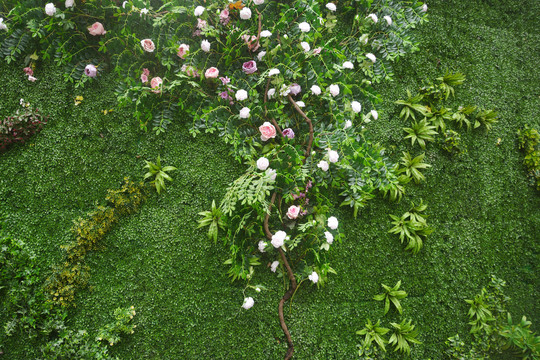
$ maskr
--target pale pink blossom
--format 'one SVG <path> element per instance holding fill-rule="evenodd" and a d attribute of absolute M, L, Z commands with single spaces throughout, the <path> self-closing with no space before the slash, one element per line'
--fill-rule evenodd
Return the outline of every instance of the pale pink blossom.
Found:
<path fill-rule="evenodd" d="M 257 168 L 262 171 L 266 170 L 269 166 L 269 161 L 266 157 L 262 157 L 257 160 Z"/>
<path fill-rule="evenodd" d="M 190 46 L 185 44 L 180 44 L 180 45 L 177 52 L 177 56 L 184 60 L 185 56 L 189 53 Z"/>
<path fill-rule="evenodd" d="M 286 214 L 289 219 L 295 219 L 299 216 L 300 212 L 300 207 L 293 205 L 288 208 L 287 214 Z"/>
<path fill-rule="evenodd" d="M 159 89 L 163 82 L 161 78 L 159 77 L 155 77 L 151 79 L 151 83 L 150 84 L 152 89 L 155 89 L 151 91 L 158 94 L 162 91 Z"/>
<path fill-rule="evenodd" d="M 271 267 L 271 271 L 275 273 L 277 269 L 277 268 L 279 265 L 279 261 L 274 261 L 273 263 L 272 261 Z"/>
<path fill-rule="evenodd" d="M 100 22 L 95 22 L 92 26 L 88 28 L 90 34 L 94 36 L 103 35 L 107 34 L 103 26 Z"/>
<path fill-rule="evenodd" d="M 217 78 L 219 74 L 219 70 L 215 67 L 210 67 L 212 68 L 207 69 L 205 73 L 205 77 L 208 78 Z"/>
<path fill-rule="evenodd" d="M 269 122 L 264 122 L 259 128 L 260 133 L 261 131 L 261 139 L 262 141 L 266 141 L 272 138 L 275 138 L 276 134 L 276 130 L 274 126 Z"/>
<path fill-rule="evenodd" d="M 271 244 L 276 248 L 278 248 L 284 245 L 284 241 L 287 236 L 287 234 L 283 231 L 279 230 L 281 231 L 277 231 L 272 237 Z"/>
<path fill-rule="evenodd" d="M 152 52 L 155 50 L 155 46 L 152 40 L 150 39 L 144 39 L 140 42 L 144 51 L 148 52 Z"/>

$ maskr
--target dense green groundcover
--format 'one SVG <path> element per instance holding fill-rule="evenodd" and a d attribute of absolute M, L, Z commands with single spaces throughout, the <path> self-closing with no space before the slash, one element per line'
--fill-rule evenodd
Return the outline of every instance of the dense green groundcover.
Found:
<path fill-rule="evenodd" d="M 385 325 L 400 318 L 394 309 L 383 318 L 383 306 L 371 298 L 380 291 L 380 283 L 391 285 L 400 280 L 409 297 L 402 301 L 405 316 L 418 325 L 423 343 L 412 348 L 412 359 L 441 359 L 447 337 L 468 332 L 466 298 L 470 298 L 488 283 L 491 273 L 508 281 L 506 294 L 512 297 L 509 310 L 516 317 L 526 314 L 538 331 L 540 288 L 539 274 L 540 196 L 528 183 L 514 134 L 524 123 L 540 128 L 540 20 L 535 16 L 540 10 L 538 1 L 510 2 L 443 0 L 429 2 L 430 22 L 418 29 L 422 50 L 396 66 L 396 81 L 378 86 L 385 100 L 380 119 L 367 125 L 371 137 L 381 142 L 397 161 L 404 149 L 417 156 L 421 151 L 402 139 L 404 135 L 395 100 L 406 97 L 405 89 L 415 90 L 426 80 L 440 76 L 447 68 L 467 74 L 466 84 L 457 88 L 454 108 L 468 103 L 498 110 L 501 118 L 491 131 L 460 132 L 470 151 L 461 159 L 449 156 L 436 145 L 429 143 L 425 160 L 433 166 L 426 173 L 426 183 L 407 186 L 407 196 L 399 205 L 377 197 L 355 220 L 347 207 L 336 212 L 347 239 L 333 249 L 331 261 L 338 272 L 321 291 L 303 283 L 286 317 L 294 341 L 296 359 L 354 359 L 359 336 L 354 334 L 368 320 L 382 319 Z M 109 321 L 113 308 L 134 305 L 137 310 L 135 334 L 125 338 L 111 351 L 122 359 L 280 359 L 287 347 L 277 317 L 277 304 L 283 292 L 282 285 L 266 272 L 273 287 L 257 295 L 255 306 L 247 311 L 240 309 L 243 299 L 241 284 L 231 284 L 226 275 L 226 250 L 206 238 L 205 230 L 197 230 L 198 212 L 209 209 L 212 200 L 221 198 L 228 183 L 243 173 L 244 166 L 234 162 L 218 138 L 208 135 L 192 139 L 182 118 L 161 136 L 141 133 L 132 115 L 116 108 L 113 78 L 106 75 L 81 90 L 68 87 L 53 67 L 41 68 L 38 83 L 27 82 L 20 66 L 0 65 L 0 117 L 14 112 L 23 97 L 51 118 L 44 130 L 25 145 L 18 145 L 0 156 L 0 208 L 8 214 L 8 231 L 30 245 L 47 268 L 61 259 L 60 245 L 69 241 L 72 220 L 92 210 L 95 201 L 103 201 L 107 189 L 120 187 L 123 177 L 142 178 L 144 159 L 153 161 L 159 153 L 164 163 L 178 167 L 167 193 L 151 196 L 138 213 L 124 218 L 106 238 L 102 250 L 92 253 L 86 261 L 91 268 L 90 288 L 81 292 L 68 319 L 72 328 L 94 331 Z M 404 251 L 397 237 L 386 232 L 391 227 L 388 213 L 399 214 L 420 197 L 428 204 L 429 223 L 436 229 L 417 256 Z M 2 359 L 30 359 L 39 355 L 39 345 L 20 338 L 6 338 L 1 334 L 0 343 L 4 343 Z M 85 97 L 80 106 L 73 105 L 76 94 Z M 0 321 L 5 322 L 6 314 L 0 310 Z M 104 116 L 104 109 L 116 110 Z"/>

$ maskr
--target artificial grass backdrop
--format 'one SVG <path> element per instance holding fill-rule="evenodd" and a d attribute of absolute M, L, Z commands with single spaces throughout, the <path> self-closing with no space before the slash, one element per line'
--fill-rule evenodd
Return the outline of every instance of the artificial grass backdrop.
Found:
<path fill-rule="evenodd" d="M 332 265 L 338 272 L 322 290 L 304 282 L 285 317 L 295 344 L 295 359 L 354 359 L 360 337 L 354 333 L 368 320 L 381 319 L 384 326 L 401 318 L 393 309 L 384 317 L 382 304 L 371 299 L 384 283 L 391 286 L 399 280 L 409 295 L 402 303 L 405 316 L 420 328 L 422 345 L 413 346 L 412 359 L 442 359 L 446 338 L 459 333 L 467 339 L 467 305 L 463 300 L 475 296 L 493 274 L 508 282 L 506 294 L 512 297 L 509 308 L 514 317 L 527 316 L 538 330 L 539 280 L 540 195 L 528 183 L 515 133 L 524 123 L 540 128 L 539 65 L 540 42 L 539 3 L 533 0 L 524 2 L 448 1 L 429 2 L 430 21 L 417 30 L 422 50 L 396 65 L 396 81 L 377 86 L 384 99 L 380 118 L 366 126 L 373 139 L 382 142 L 396 162 L 404 149 L 417 156 L 423 151 L 403 140 L 405 123 L 399 119 L 395 100 L 405 98 L 407 88 L 414 92 L 427 78 L 433 80 L 449 69 L 467 74 L 466 84 L 457 88 L 452 107 L 469 104 L 498 110 L 500 119 L 491 132 L 459 130 L 470 152 L 462 158 L 451 157 L 433 143 L 428 145 L 425 161 L 434 166 L 426 171 L 426 183 L 407 186 L 407 196 L 399 205 L 377 197 L 354 219 L 349 208 L 335 210 L 347 240 L 332 248 Z M 232 161 L 219 138 L 207 134 L 194 139 L 187 134 L 190 119 L 178 119 L 163 136 L 141 133 L 131 113 L 116 108 L 113 77 L 105 75 L 77 90 L 64 83 L 56 69 L 47 66 L 37 70 L 38 83 L 26 82 L 21 67 L 0 65 L 2 79 L 0 116 L 12 114 L 22 97 L 51 118 L 44 130 L 25 145 L 18 145 L 0 156 L 0 206 L 8 215 L 8 231 L 25 242 L 37 253 L 45 269 L 61 259 L 60 245 L 71 241 L 71 221 L 92 210 L 94 202 L 103 202 L 107 189 L 119 188 L 124 176 L 142 179 L 144 159 L 154 161 L 159 153 L 165 165 L 177 166 L 167 192 L 151 196 L 138 213 L 123 218 L 106 237 L 101 250 L 88 255 L 87 262 L 91 269 L 90 287 L 81 291 L 67 321 L 73 329 L 86 329 L 91 333 L 111 320 L 115 307 L 135 305 L 137 330 L 110 350 L 122 359 L 281 359 L 287 346 L 277 318 L 277 304 L 284 291 L 281 281 L 262 265 L 254 282 L 271 286 L 267 292 L 245 294 L 255 298 L 255 306 L 247 311 L 241 309 L 243 283 L 231 283 L 226 275 L 226 249 L 206 238 L 205 230 L 197 229 L 198 212 L 209 209 L 212 199 L 220 200 L 228 184 L 243 172 L 244 166 Z M 428 223 L 435 228 L 416 257 L 405 251 L 396 236 L 386 233 L 391 227 L 389 214 L 402 214 L 411 202 L 422 198 L 427 205 Z M 40 356 L 39 348 L 22 338 L 0 336 L 0 343 L 4 343 L 2 359 L 28 359 Z M 76 94 L 85 97 L 80 106 L 73 105 Z M 391 354 L 390 359 L 400 359 L 404 356 Z M 116 109 L 104 116 L 101 110 Z M 8 315 L 0 311 L 3 323 Z"/>

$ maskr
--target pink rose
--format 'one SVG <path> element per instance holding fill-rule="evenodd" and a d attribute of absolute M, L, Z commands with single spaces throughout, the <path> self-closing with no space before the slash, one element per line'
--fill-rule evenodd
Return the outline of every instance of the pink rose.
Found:
<path fill-rule="evenodd" d="M 288 208 L 287 214 L 286 214 L 288 218 L 292 220 L 297 218 L 300 212 L 300 207 L 293 205 Z"/>
<path fill-rule="evenodd" d="M 229 16 L 230 14 L 228 9 L 225 9 L 221 11 L 220 16 L 220 21 L 222 25 L 227 25 L 230 19 L 229 20 Z"/>
<path fill-rule="evenodd" d="M 319 55 L 322 49 L 321 47 L 317 47 L 319 48 L 315 48 L 313 51 L 314 56 L 315 55 Z"/>
<path fill-rule="evenodd" d="M 142 74 L 148 77 L 150 75 L 150 71 L 146 68 L 143 68 L 143 70 Z"/>
<path fill-rule="evenodd" d="M 157 90 L 152 90 L 152 92 L 156 93 L 160 93 L 161 91 L 159 88 L 163 82 L 161 78 L 159 77 L 155 77 L 151 79 L 151 88 Z"/>
<path fill-rule="evenodd" d="M 27 67 L 23 68 L 23 70 L 24 71 L 26 75 L 33 75 L 33 71 L 31 67 Z"/>
<path fill-rule="evenodd" d="M 152 52 L 155 50 L 155 46 L 152 40 L 150 39 L 144 39 L 142 40 L 141 41 L 141 45 L 145 52 Z"/>
<path fill-rule="evenodd" d="M 94 36 L 103 35 L 107 34 L 103 26 L 100 22 L 95 22 L 92 26 L 88 28 L 90 34 Z"/>
<path fill-rule="evenodd" d="M 86 66 L 84 72 L 85 70 L 85 74 L 90 77 L 96 77 L 97 73 L 97 69 L 94 65 L 90 64 Z"/>
<path fill-rule="evenodd" d="M 243 63 L 242 70 L 247 74 L 252 74 L 257 71 L 257 69 L 256 62 L 252 60 L 253 61 L 250 61 Z"/>
<path fill-rule="evenodd" d="M 146 83 L 148 80 L 148 76 L 143 73 L 140 78 L 141 78 L 141 82 L 144 83 Z"/>
<path fill-rule="evenodd" d="M 275 138 L 276 134 L 276 130 L 274 126 L 270 123 L 268 122 L 264 122 L 259 128 L 259 129 L 261 133 L 261 139 L 262 141 L 266 141 L 270 139 L 271 138 Z"/>
<path fill-rule="evenodd" d="M 189 49 L 190 49 L 189 45 L 183 44 L 181 44 L 178 49 L 177 55 L 182 59 L 184 59 L 187 54 L 189 53 Z"/>
<path fill-rule="evenodd" d="M 205 77 L 208 78 L 217 78 L 219 74 L 219 70 L 217 68 L 213 67 L 207 69 L 205 73 Z"/>

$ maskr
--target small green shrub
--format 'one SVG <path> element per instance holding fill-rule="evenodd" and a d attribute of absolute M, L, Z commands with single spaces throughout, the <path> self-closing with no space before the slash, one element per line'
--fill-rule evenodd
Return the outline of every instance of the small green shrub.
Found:
<path fill-rule="evenodd" d="M 132 334 L 136 325 L 130 324 L 131 320 L 135 314 L 134 306 L 128 308 L 123 308 L 116 309 L 114 313 L 116 320 L 98 331 L 98 336 L 93 338 L 84 330 L 72 331 L 74 330 L 67 330 L 60 332 L 59 337 L 49 342 L 41 349 L 45 359 L 50 360 L 70 360 L 74 359 L 87 360 L 93 360 L 97 359 L 106 360 L 111 360 L 118 359 L 109 354 L 107 345 L 112 346 L 117 343 L 120 339 L 121 334 Z"/>
<path fill-rule="evenodd" d="M 445 353 L 453 359 L 492 359 L 491 355 L 500 354 L 507 356 L 514 355 L 526 360 L 540 359 L 540 337 L 530 330 L 531 323 L 524 315 L 519 323 L 514 324 L 511 315 L 506 309 L 506 303 L 511 299 L 504 294 L 503 287 L 507 284 L 502 280 L 492 276 L 490 286 L 483 288 L 473 299 L 465 301 L 471 305 L 468 314 L 470 320 L 471 332 L 475 338 L 470 347 L 460 340 L 459 335 L 449 338 L 446 343 L 449 348 Z"/>
<path fill-rule="evenodd" d="M 412 323 L 411 325 L 412 319 L 408 321 L 404 319 L 401 323 L 391 323 L 393 328 L 393 333 L 389 340 L 389 344 L 395 347 L 394 351 L 401 351 L 399 352 L 410 354 L 411 351 L 410 344 L 422 344 L 418 339 L 417 341 L 418 331 Z"/>
<path fill-rule="evenodd" d="M 464 143 L 463 145 L 459 132 L 448 129 L 443 133 L 444 138 L 440 141 L 442 149 L 453 155 L 462 155 L 467 153 L 467 149 Z"/>
<path fill-rule="evenodd" d="M 16 334 L 20 337 L 36 338 L 39 334 L 47 335 L 54 331 L 64 330 L 64 321 L 66 314 L 63 310 L 52 308 L 42 287 L 41 269 L 33 252 L 22 241 L 3 235 L 3 223 L 0 218 L 0 303 L 10 318 L 4 326 L 4 330 L 7 336 L 12 336 Z"/>
<path fill-rule="evenodd" d="M 517 133 L 518 137 L 519 148 L 523 150 L 525 154 L 524 163 L 528 170 L 528 174 L 531 181 L 531 184 L 536 186 L 537 190 L 540 190 L 540 149 L 539 145 L 540 141 L 540 135 L 537 130 L 526 125 L 524 129 L 519 129 Z"/>

